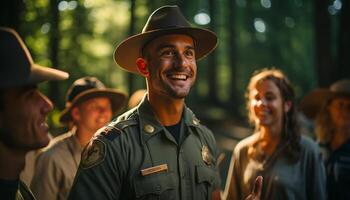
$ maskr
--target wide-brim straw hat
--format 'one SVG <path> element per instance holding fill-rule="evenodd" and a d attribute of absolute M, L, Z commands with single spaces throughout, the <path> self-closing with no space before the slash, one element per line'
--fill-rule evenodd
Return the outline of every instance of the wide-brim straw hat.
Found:
<path fill-rule="evenodd" d="M 350 98 L 350 80 L 348 79 L 344 79 L 335 82 L 328 88 L 317 88 L 313 90 L 306 95 L 304 97 L 301 102 L 300 107 L 301 110 L 308 118 L 313 119 L 317 116 L 322 107 L 326 102 L 328 100 L 333 97 L 338 96 L 349 96 Z"/>
<path fill-rule="evenodd" d="M 21 38 L 16 31 L 10 28 L 6 27 L 0 27 L 0 60 L 1 64 L 0 71 L 0 88 L 13 87 L 28 85 L 33 85 L 44 81 L 55 80 L 63 80 L 68 78 L 68 73 L 55 69 L 38 65 L 34 63 L 31 55 L 25 44 Z"/>
<path fill-rule="evenodd" d="M 114 89 L 106 88 L 103 83 L 94 77 L 84 77 L 75 81 L 69 89 L 67 93 L 66 107 L 61 113 L 59 120 L 62 123 L 66 123 L 72 121 L 71 112 L 73 108 L 86 101 L 93 98 L 101 97 L 105 97 L 109 98 L 112 105 L 112 111 L 114 115 L 124 106 L 126 99 L 127 95 L 119 90 Z"/>
<path fill-rule="evenodd" d="M 190 23 L 185 18 L 178 7 L 176 6 L 167 5 L 159 8 L 152 13 L 148 19 L 141 33 L 130 37 L 121 42 L 115 49 L 114 58 L 116 63 L 125 70 L 134 73 L 139 73 L 136 64 L 136 59 L 141 57 L 143 47 L 152 40 L 160 36 L 170 34 L 184 34 L 190 36 L 194 41 L 196 56 L 197 60 L 206 57 L 217 45 L 217 38 L 216 34 L 209 30 L 200 28 L 192 27 Z"/>

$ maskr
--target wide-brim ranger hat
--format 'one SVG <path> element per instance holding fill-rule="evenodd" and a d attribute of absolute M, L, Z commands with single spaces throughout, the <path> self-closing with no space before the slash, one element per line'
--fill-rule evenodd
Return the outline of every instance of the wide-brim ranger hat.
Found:
<path fill-rule="evenodd" d="M 125 70 L 134 73 L 139 73 L 136 64 L 136 59 L 142 55 L 142 50 L 145 45 L 152 40 L 160 36 L 170 34 L 184 34 L 190 36 L 194 41 L 196 56 L 197 60 L 206 57 L 217 45 L 217 38 L 216 34 L 209 30 L 195 27 L 192 27 L 190 23 L 185 19 L 178 6 L 172 5 L 168 5 L 159 8 L 152 13 L 148 19 L 141 33 L 130 37 L 121 42 L 116 48 L 114 54 L 114 58 L 117 64 Z"/>
<path fill-rule="evenodd" d="M 71 110 L 75 107 L 84 102 L 92 98 L 101 97 L 105 97 L 109 98 L 112 105 L 112 111 L 114 115 L 125 105 L 127 95 L 119 90 L 108 88 L 106 88 L 104 84 L 95 77 L 84 77 L 77 80 L 72 84 L 67 93 L 66 102 L 66 107 L 61 113 L 59 120 L 62 123 L 66 123 L 72 121 L 71 114 Z"/>
<path fill-rule="evenodd" d="M 329 99 L 334 97 L 337 96 L 341 96 L 350 97 L 350 79 L 345 79 L 334 82 L 329 88 L 317 88 L 313 90 L 304 96 L 300 104 L 300 108 L 303 113 L 310 119 L 314 119 L 320 111 L 322 107 Z"/>
<path fill-rule="evenodd" d="M 63 80 L 68 78 L 68 73 L 48 67 L 44 67 L 34 63 L 30 53 L 25 44 L 21 38 L 16 31 L 10 28 L 4 27 L 0 27 L 0 60 L 1 64 L 0 69 L 0 88 L 14 87 L 35 84 L 45 81 L 52 80 Z"/>

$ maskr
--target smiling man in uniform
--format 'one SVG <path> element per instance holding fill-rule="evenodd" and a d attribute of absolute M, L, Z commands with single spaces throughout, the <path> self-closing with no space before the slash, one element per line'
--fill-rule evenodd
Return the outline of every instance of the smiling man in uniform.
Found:
<path fill-rule="evenodd" d="M 98 133 L 84 151 L 78 172 L 70 194 L 70 199 L 190 199 L 220 199 L 219 180 L 216 169 L 216 159 L 217 151 L 215 139 L 211 131 L 204 126 L 200 122 L 192 112 L 185 104 L 185 99 L 196 80 L 197 70 L 196 61 L 208 55 L 217 45 L 217 36 L 209 30 L 192 27 L 182 14 L 177 6 L 163 6 L 152 13 L 143 29 L 142 33 L 130 37 L 121 42 L 115 52 L 115 60 L 124 70 L 141 75 L 146 79 L 147 87 L 147 94 L 140 104 L 135 108 L 130 110 L 102 129 Z"/>
<path fill-rule="evenodd" d="M 0 199 L 35 199 L 28 188 L 19 178 L 20 173 L 25 165 L 25 156 L 27 152 L 44 147 L 49 143 L 48 128 L 46 121 L 46 116 L 53 107 L 52 103 L 46 96 L 41 93 L 37 87 L 38 83 L 49 80 L 62 80 L 68 78 L 68 74 L 62 71 L 46 67 L 41 67 L 34 63 L 27 48 L 17 32 L 12 29 L 4 27 L 0 27 L 0 115 Z"/>

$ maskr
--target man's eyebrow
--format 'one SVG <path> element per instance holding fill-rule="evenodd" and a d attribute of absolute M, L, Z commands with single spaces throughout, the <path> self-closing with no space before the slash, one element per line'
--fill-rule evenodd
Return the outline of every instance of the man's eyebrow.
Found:
<path fill-rule="evenodd" d="M 165 45 L 160 45 L 157 49 L 158 51 L 166 48 L 176 48 L 175 45 L 169 44 L 163 44 Z M 187 44 L 186 49 L 194 50 L 195 49 L 193 45 L 188 45 Z"/>
<path fill-rule="evenodd" d="M 157 49 L 158 51 L 166 48 L 175 48 L 175 46 L 170 44 L 164 44 L 159 46 L 158 47 Z"/>

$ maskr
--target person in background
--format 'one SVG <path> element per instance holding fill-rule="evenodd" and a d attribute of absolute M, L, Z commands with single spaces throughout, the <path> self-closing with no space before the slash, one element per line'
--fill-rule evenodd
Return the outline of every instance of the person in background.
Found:
<path fill-rule="evenodd" d="M 27 152 L 44 147 L 49 143 L 48 128 L 46 121 L 47 114 L 53 109 L 52 102 L 43 94 L 39 90 L 37 84 L 44 81 L 53 80 L 63 80 L 68 78 L 68 73 L 51 68 L 40 66 L 34 63 L 28 50 L 23 41 L 15 30 L 5 27 L 0 27 L 0 119 L 0 198 L 4 200 L 25 199 L 35 199 L 29 188 L 19 179 L 20 173 L 25 165 L 25 156 Z"/>
<path fill-rule="evenodd" d="M 344 79 L 335 82 L 328 88 L 318 88 L 313 90 L 304 97 L 301 103 L 301 109 L 309 119 L 315 119 L 315 130 L 318 142 L 321 148 L 324 158 L 327 176 L 327 187 L 328 199 L 334 199 L 341 200 L 350 199 L 350 117 L 350 79 Z"/>
<path fill-rule="evenodd" d="M 196 80 L 197 70 L 196 61 L 208 55 L 217 45 L 217 36 L 209 30 L 191 27 L 177 6 L 163 6 L 152 13 L 141 33 L 130 37 L 120 43 L 115 52 L 115 60 L 124 70 L 141 75 L 146 79 L 147 87 L 147 95 L 138 106 L 120 116 L 114 121 L 99 131 L 89 144 L 82 154 L 82 159 L 68 199 L 189 199 L 193 200 L 208 199 L 220 199 L 219 180 L 216 169 L 216 157 L 217 152 L 215 139 L 211 131 L 203 125 L 185 104 L 185 99 Z"/>
<path fill-rule="evenodd" d="M 263 176 L 264 180 L 261 195 L 261 199 L 265 200 L 270 199 L 279 200 L 295 199 L 304 200 L 325 199 L 325 173 L 320 152 L 317 144 L 310 139 L 300 135 L 297 117 L 294 91 L 290 82 L 284 74 L 280 70 L 274 69 L 264 69 L 255 73 L 251 78 L 246 92 L 247 102 L 247 106 L 250 122 L 256 127 L 252 135 L 238 143 L 234 150 L 229 171 L 229 178 L 226 187 L 228 190 L 228 199 L 241 199 L 249 193 L 253 184 L 255 177 L 259 175 Z"/>
<path fill-rule="evenodd" d="M 60 122 L 66 124 L 71 121 L 73 125 L 68 132 L 53 139 L 48 147 L 44 149 L 37 159 L 34 176 L 31 184 L 31 188 L 35 196 L 39 200 L 44 200 L 48 199 L 53 200 L 63 200 L 67 199 L 71 187 L 81 158 L 81 153 L 83 148 L 89 141 L 96 131 L 111 121 L 112 117 L 124 104 L 126 99 L 126 95 L 118 90 L 106 88 L 103 83 L 94 77 L 84 77 L 77 80 L 72 84 L 67 93 L 66 107 L 60 116 Z"/>

